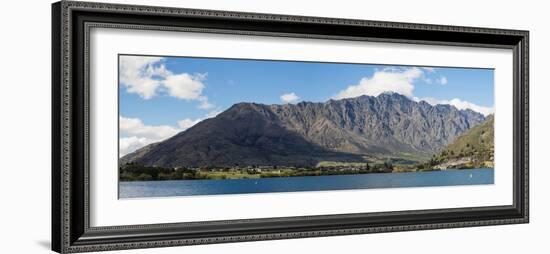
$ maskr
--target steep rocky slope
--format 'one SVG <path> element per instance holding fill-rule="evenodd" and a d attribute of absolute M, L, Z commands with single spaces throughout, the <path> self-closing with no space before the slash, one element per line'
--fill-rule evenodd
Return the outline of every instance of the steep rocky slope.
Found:
<path fill-rule="evenodd" d="M 433 106 L 425 102 L 416 102 L 396 93 L 385 93 L 376 97 L 367 96 L 338 100 L 330 100 L 323 103 L 301 102 L 297 104 L 269 105 L 250 103 L 238 103 L 214 118 L 205 120 L 167 140 L 143 148 L 122 158 L 121 162 L 133 162 L 146 165 L 168 166 L 247 165 L 314 165 L 320 161 L 364 161 L 364 155 L 380 157 L 395 157 L 425 159 L 449 144 L 466 131 L 485 120 L 485 116 L 470 110 L 459 110 L 449 105 L 439 105 Z"/>

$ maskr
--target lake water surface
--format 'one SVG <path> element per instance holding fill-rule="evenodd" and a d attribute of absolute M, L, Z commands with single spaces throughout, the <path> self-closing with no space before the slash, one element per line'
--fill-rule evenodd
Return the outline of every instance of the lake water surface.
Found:
<path fill-rule="evenodd" d="M 494 168 L 481 168 L 478 169 L 401 173 L 379 173 L 348 175 L 309 176 L 299 177 L 285 177 L 250 179 L 218 180 L 191 180 L 119 182 L 119 198 L 161 197 L 199 195 L 232 194 L 255 193 L 284 192 L 334 190 L 407 187 L 444 186 L 494 184 Z"/>

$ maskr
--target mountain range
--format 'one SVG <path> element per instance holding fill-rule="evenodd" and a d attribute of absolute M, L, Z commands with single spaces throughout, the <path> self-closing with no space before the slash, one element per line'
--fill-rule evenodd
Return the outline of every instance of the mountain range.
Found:
<path fill-rule="evenodd" d="M 450 105 L 431 105 L 423 101 L 418 102 L 396 93 L 384 93 L 377 96 L 363 96 L 323 102 L 301 102 L 296 104 L 270 105 L 254 103 L 237 103 L 215 117 L 204 120 L 166 140 L 146 146 L 121 158 L 121 163 L 134 163 L 142 165 L 170 167 L 186 166 L 193 167 L 205 166 L 266 165 L 311 166 L 323 161 L 363 162 L 376 158 L 398 158 L 410 161 L 421 161 L 427 159 L 444 148 L 465 132 L 486 120 L 484 115 L 468 109 L 460 110 Z"/>

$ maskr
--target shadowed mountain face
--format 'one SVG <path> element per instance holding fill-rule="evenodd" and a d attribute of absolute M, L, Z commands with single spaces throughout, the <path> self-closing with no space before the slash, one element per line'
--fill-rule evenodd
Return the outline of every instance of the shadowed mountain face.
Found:
<path fill-rule="evenodd" d="M 311 166 L 320 161 L 363 161 L 362 155 L 381 157 L 400 157 L 424 159 L 441 149 L 467 130 L 485 120 L 484 116 L 471 110 L 459 110 L 449 105 L 432 106 L 424 102 L 416 102 L 396 93 L 385 93 L 376 97 L 367 96 L 338 100 L 331 100 L 324 103 L 301 102 L 297 104 L 269 105 L 250 103 L 238 103 L 214 118 L 205 120 L 165 141 L 147 146 L 122 158 L 121 163 L 132 162 L 140 164 L 172 167 L 183 166 L 282 165 L 294 166 L 305 165 Z"/>

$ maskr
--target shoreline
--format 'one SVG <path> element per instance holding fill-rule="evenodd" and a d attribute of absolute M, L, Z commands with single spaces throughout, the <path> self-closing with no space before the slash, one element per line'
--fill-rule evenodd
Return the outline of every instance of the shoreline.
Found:
<path fill-rule="evenodd" d="M 396 174 L 419 173 L 425 173 L 443 171 L 464 171 L 469 170 L 490 169 L 494 170 L 494 168 L 453 168 L 451 169 L 414 170 L 408 171 L 396 171 L 394 170 L 385 172 L 381 171 L 376 172 L 372 171 L 338 171 L 316 170 L 303 170 L 299 172 L 295 172 L 294 174 L 284 174 L 272 172 L 260 173 L 252 173 L 254 174 L 239 172 L 222 172 L 218 171 L 198 172 L 200 175 L 195 177 L 176 179 L 165 178 L 147 179 L 146 180 L 136 179 L 128 180 L 119 178 L 119 182 L 149 182 L 172 181 L 186 181 L 209 180 L 232 180 L 255 179 L 280 178 L 310 177 L 321 176 L 348 175 L 357 175 L 380 174 Z"/>

